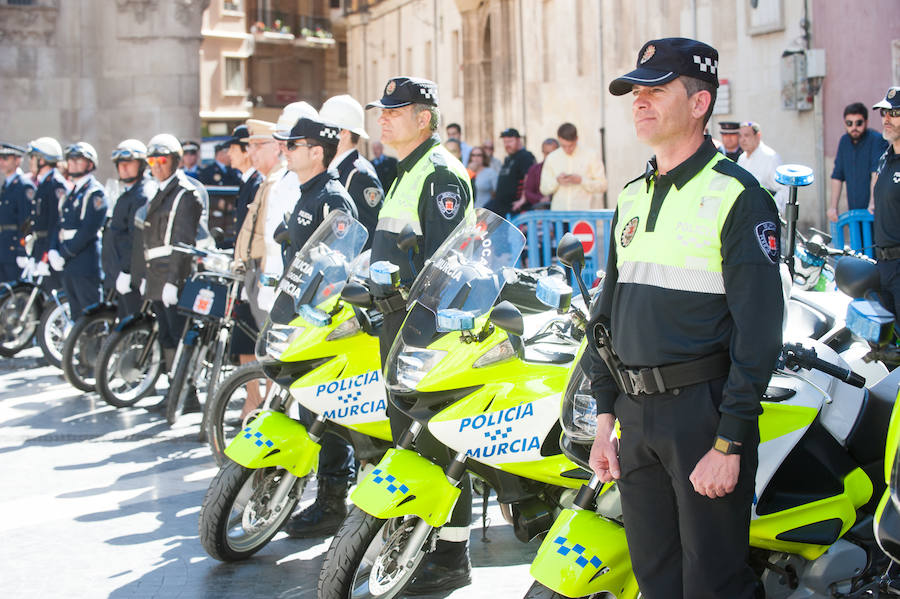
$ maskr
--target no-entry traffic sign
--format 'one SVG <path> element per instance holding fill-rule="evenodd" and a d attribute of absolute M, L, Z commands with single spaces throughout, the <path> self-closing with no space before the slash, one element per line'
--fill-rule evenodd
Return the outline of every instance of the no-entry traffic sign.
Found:
<path fill-rule="evenodd" d="M 575 223 L 572 229 L 572 234 L 582 242 L 585 254 L 589 253 L 593 248 L 595 241 L 595 233 L 592 226 L 589 222 L 581 220 Z"/>

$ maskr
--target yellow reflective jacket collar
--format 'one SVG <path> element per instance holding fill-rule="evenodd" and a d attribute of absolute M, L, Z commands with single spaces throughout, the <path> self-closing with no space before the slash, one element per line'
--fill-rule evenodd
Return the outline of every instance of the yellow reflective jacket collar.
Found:
<path fill-rule="evenodd" d="M 679 190 L 699 173 L 718 152 L 709 135 L 706 135 L 700 146 L 694 154 L 671 170 L 666 174 L 662 176 Z M 648 161 L 643 177 L 648 189 L 651 183 L 656 181 L 659 177 L 656 155 Z"/>

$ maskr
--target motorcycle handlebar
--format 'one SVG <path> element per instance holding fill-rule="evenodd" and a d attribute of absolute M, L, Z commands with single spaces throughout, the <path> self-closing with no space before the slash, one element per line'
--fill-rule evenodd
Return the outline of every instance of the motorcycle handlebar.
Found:
<path fill-rule="evenodd" d="M 846 383 L 859 388 L 863 388 L 866 382 L 865 378 L 849 369 L 841 367 L 826 361 L 818 358 L 814 349 L 807 349 L 798 344 L 789 344 L 784 346 L 783 351 L 786 365 L 796 364 L 806 369 L 817 369 Z"/>

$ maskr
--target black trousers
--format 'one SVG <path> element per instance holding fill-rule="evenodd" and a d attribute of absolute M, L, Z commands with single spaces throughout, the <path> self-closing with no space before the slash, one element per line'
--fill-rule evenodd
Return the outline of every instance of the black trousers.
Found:
<path fill-rule="evenodd" d="M 97 276 L 68 274 L 64 273 L 62 277 L 63 286 L 69 303 L 70 311 L 70 315 L 73 321 L 77 321 L 81 317 L 84 309 L 101 301 L 101 279 Z"/>
<path fill-rule="evenodd" d="M 900 312 L 900 259 L 892 260 L 878 260 L 877 265 L 877 269 L 879 273 L 881 286 L 881 302 L 887 310 L 891 311 L 896 317 Z"/>
<path fill-rule="evenodd" d="M 725 378 L 680 389 L 679 393 L 632 397 L 620 395 L 615 404 L 615 414 L 621 425 L 620 454 L 621 478 L 619 482 L 627 541 L 634 571 L 644 599 L 750 599 L 754 597 L 756 576 L 748 564 L 750 514 L 757 466 L 758 435 L 744 444 L 738 482 L 734 491 L 722 498 L 711 499 L 696 492 L 689 478 L 695 466 L 713 445 L 719 420 L 719 408 Z"/>
<path fill-rule="evenodd" d="M 160 345 L 164 349 L 176 349 L 183 333 L 186 320 L 186 316 L 178 311 L 175 306 L 167 307 L 159 300 L 153 300 L 153 308 L 158 321 Z M 172 365 L 173 370 L 178 365 Z"/>

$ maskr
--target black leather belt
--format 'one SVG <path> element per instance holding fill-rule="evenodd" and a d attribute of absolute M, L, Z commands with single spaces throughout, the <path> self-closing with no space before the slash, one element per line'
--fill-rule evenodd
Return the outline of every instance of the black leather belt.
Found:
<path fill-rule="evenodd" d="M 731 363 L 729 352 L 721 352 L 693 360 L 680 363 L 656 367 L 634 369 L 626 367 L 622 372 L 622 378 L 625 392 L 630 395 L 652 395 L 716 379 L 728 374 Z"/>
<path fill-rule="evenodd" d="M 384 298 L 374 298 L 374 304 L 377 310 L 385 316 L 399 311 L 406 311 L 406 301 L 399 292 Z"/>
<path fill-rule="evenodd" d="M 884 248 L 880 247 L 876 247 L 876 256 L 878 260 L 892 260 L 900 258 L 900 246 L 896 246 L 892 247 L 888 247 Z"/>

